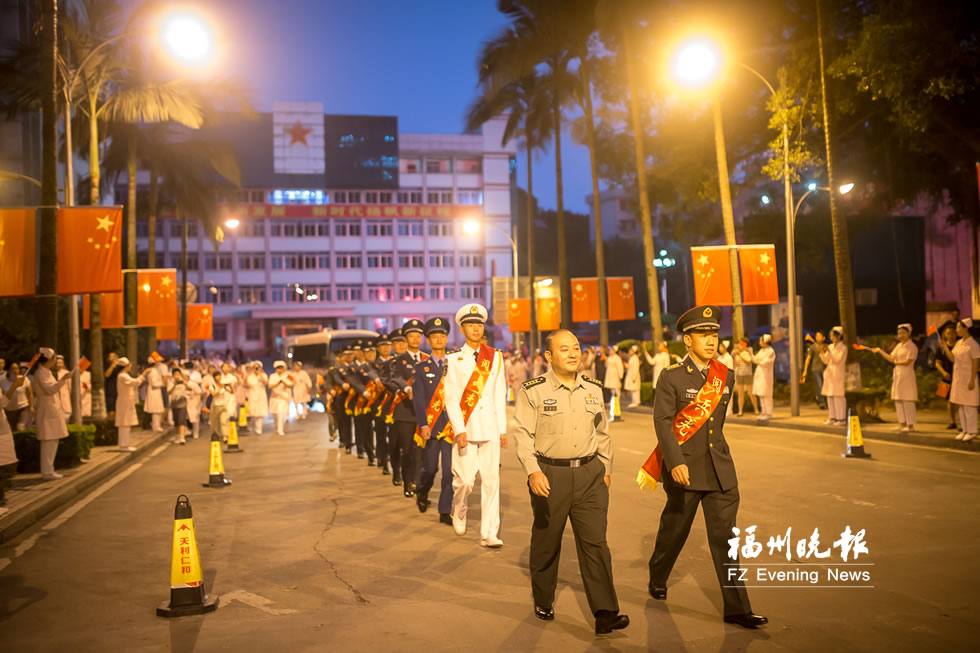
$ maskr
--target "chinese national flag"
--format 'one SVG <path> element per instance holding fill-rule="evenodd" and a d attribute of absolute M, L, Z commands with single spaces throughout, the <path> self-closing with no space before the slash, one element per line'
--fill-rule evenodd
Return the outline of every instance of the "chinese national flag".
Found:
<path fill-rule="evenodd" d="M 572 322 L 594 322 L 600 319 L 598 288 L 598 278 L 572 278 L 571 282 L 572 296 Z"/>
<path fill-rule="evenodd" d="M 145 327 L 154 326 L 169 326 L 176 325 L 178 319 L 176 269 L 140 269 L 137 273 L 137 326 Z"/>
<path fill-rule="evenodd" d="M 158 326 L 156 328 L 156 340 L 159 341 L 169 340 L 173 341 L 177 341 L 179 337 L 179 328 L 177 324 L 172 325 Z"/>
<path fill-rule="evenodd" d="M 607 277 L 608 321 L 631 320 L 636 318 L 633 285 L 633 279 L 629 277 Z"/>
<path fill-rule="evenodd" d="M 715 247 L 692 247 L 691 251 L 695 293 L 695 305 L 732 306 L 733 300 L 729 247 L 725 246 Z"/>
<path fill-rule="evenodd" d="M 117 206 L 102 207 L 62 208 L 58 210 L 58 246 L 57 293 L 63 295 L 108 292 L 120 292 L 123 288 L 123 277 L 121 263 L 122 208 Z"/>
<path fill-rule="evenodd" d="M 213 336 L 213 304 L 190 304 L 188 307 L 188 340 L 211 340 Z"/>
<path fill-rule="evenodd" d="M 100 294 L 101 300 L 100 304 L 101 326 L 104 329 L 121 328 L 124 326 L 124 311 L 123 292 L 107 293 Z M 90 295 L 83 295 L 83 328 L 90 329 Z"/>
<path fill-rule="evenodd" d="M 774 245 L 751 245 L 739 247 L 739 255 L 743 294 L 743 303 L 747 305 L 760 304 L 771 304 L 778 303 L 779 299 Z"/>
<path fill-rule="evenodd" d="M 0 209 L 0 297 L 30 296 L 35 294 L 36 209 Z"/>
<path fill-rule="evenodd" d="M 537 298 L 537 326 L 539 331 L 550 331 L 558 329 L 560 325 L 560 300 L 556 297 L 548 298 Z"/>
<path fill-rule="evenodd" d="M 513 333 L 530 331 L 530 299 L 526 298 L 518 298 L 508 300 L 508 329 Z"/>

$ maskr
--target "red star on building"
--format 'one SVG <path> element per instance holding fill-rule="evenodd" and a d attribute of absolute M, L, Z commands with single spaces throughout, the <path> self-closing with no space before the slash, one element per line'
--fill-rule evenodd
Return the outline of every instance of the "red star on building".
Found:
<path fill-rule="evenodd" d="M 290 145 L 301 143 L 308 146 L 308 143 L 306 139 L 307 135 L 311 133 L 312 129 L 304 127 L 298 119 L 295 124 L 291 127 L 284 129 L 284 132 L 290 136 Z"/>

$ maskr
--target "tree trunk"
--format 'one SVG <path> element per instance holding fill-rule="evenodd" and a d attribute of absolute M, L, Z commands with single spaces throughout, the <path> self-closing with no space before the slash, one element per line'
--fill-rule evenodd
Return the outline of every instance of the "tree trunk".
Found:
<path fill-rule="evenodd" d="M 156 255 L 156 242 L 157 220 L 159 205 L 159 184 L 158 173 L 155 163 L 150 163 L 150 182 L 148 200 L 148 268 L 157 268 Z M 157 350 L 156 329 L 150 329 L 148 340 L 148 350 L 152 352 Z"/>
<path fill-rule="evenodd" d="M 188 220 L 178 204 L 176 211 L 177 222 L 181 225 L 181 275 L 179 297 L 180 304 L 179 311 L 179 345 L 180 359 L 185 361 L 188 357 L 188 319 L 187 272 Z"/>
<path fill-rule="evenodd" d="M 599 173 L 596 152 L 593 110 L 590 79 L 583 65 L 580 72 L 583 89 L 584 105 L 592 179 L 594 220 L 596 237 L 595 251 L 599 301 L 599 342 L 603 352 L 608 346 L 608 303 L 606 279 L 604 260 L 604 245 L 602 228 L 601 205 L 599 193 Z"/>
<path fill-rule="evenodd" d="M 92 405 L 92 417 L 97 420 L 105 420 L 107 416 L 105 401 L 105 393 L 103 335 L 101 323 L 101 294 L 90 294 L 90 322 L 89 339 L 91 367 Z M 95 207 L 100 201 L 100 167 L 98 125 L 96 112 L 97 98 L 89 94 L 89 126 L 90 130 L 89 149 L 90 186 L 90 204 Z"/>
<path fill-rule="evenodd" d="M 736 246 L 736 239 L 726 151 L 725 147 L 720 92 L 712 100 L 713 107 L 714 133 L 720 195 L 723 217 L 723 226 L 726 244 L 729 248 L 730 273 L 732 282 L 733 314 L 733 334 L 736 341 L 740 339 L 744 334 L 743 310 L 741 298 L 740 277 Z"/>
<path fill-rule="evenodd" d="M 42 22 L 41 31 L 41 58 L 42 156 L 40 248 L 38 259 L 39 275 L 37 309 L 37 319 L 39 327 L 39 345 L 54 348 L 58 347 L 58 328 L 57 267 L 57 208 L 58 202 L 56 100 L 58 89 L 56 61 L 57 57 L 57 33 L 58 11 L 57 0 L 44 0 L 41 5 Z"/>
<path fill-rule="evenodd" d="M 567 267 L 567 249 L 564 210 L 563 209 L 563 186 L 561 152 L 561 113 L 558 95 L 558 90 L 556 87 L 553 102 L 553 113 L 555 136 L 556 197 L 559 288 L 560 310 L 560 328 L 571 329 L 571 307 L 570 284 Z"/>
<path fill-rule="evenodd" d="M 830 119 L 825 77 L 824 49 L 823 44 L 821 2 L 816 0 L 817 16 L 817 28 L 820 75 L 828 180 L 835 266 L 837 281 L 838 299 L 841 323 L 845 336 L 845 342 L 856 343 L 856 317 L 853 285 L 846 220 L 838 215 L 836 199 L 837 191 L 833 174 Z"/>
<path fill-rule="evenodd" d="M 526 137 L 527 155 L 527 196 L 526 200 L 527 206 L 527 263 L 529 283 L 530 307 L 529 356 L 529 364 L 533 366 L 534 358 L 537 354 L 538 344 L 536 296 L 534 264 L 534 213 L 533 180 L 532 171 L 533 147 L 529 137 Z"/>
<path fill-rule="evenodd" d="M 651 214 L 648 196 L 643 141 L 643 132 L 640 120 L 639 99 L 637 93 L 631 38 L 629 26 L 624 26 L 623 33 L 624 56 L 626 64 L 630 102 L 631 119 L 633 128 L 637 177 L 637 187 L 640 204 L 640 223 L 643 235 L 644 262 L 648 295 L 648 306 L 651 329 L 651 338 L 655 352 L 662 338 L 661 312 L 657 274 L 653 262 L 656 257 L 652 235 Z"/>
<path fill-rule="evenodd" d="M 125 276 L 125 310 L 126 345 L 127 356 L 135 368 L 139 359 L 137 354 L 136 305 L 137 301 L 136 246 L 136 182 L 137 164 L 134 140 L 135 136 L 132 132 L 129 136 L 127 169 L 128 181 L 126 227 L 127 241 L 127 268 L 133 271 Z"/>

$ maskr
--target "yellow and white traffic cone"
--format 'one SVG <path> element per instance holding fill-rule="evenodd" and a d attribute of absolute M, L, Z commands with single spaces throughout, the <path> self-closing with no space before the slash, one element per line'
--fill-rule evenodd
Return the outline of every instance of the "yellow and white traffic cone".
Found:
<path fill-rule="evenodd" d="M 239 407 L 238 418 L 238 425 L 240 428 L 247 429 L 248 425 L 248 403 L 246 400 L 245 404 Z"/>
<path fill-rule="evenodd" d="M 202 487 L 217 488 L 224 488 L 231 484 L 231 480 L 225 478 L 224 473 L 222 454 L 221 441 L 217 433 L 213 432 L 211 437 L 209 459 L 209 481 Z"/>
<path fill-rule="evenodd" d="M 854 414 L 849 409 L 848 414 L 847 447 L 846 452 L 841 456 L 848 458 L 871 458 L 870 454 L 865 452 L 860 422 L 858 416 Z"/>
<path fill-rule="evenodd" d="M 229 421 L 229 433 L 227 441 L 227 448 L 224 453 L 240 453 L 244 450 L 239 446 L 238 427 L 234 421 Z"/>
<path fill-rule="evenodd" d="M 164 617 L 176 617 L 202 614 L 213 611 L 217 608 L 219 600 L 218 596 L 209 596 L 205 590 L 198 546 L 196 540 L 191 506 L 187 495 L 179 495 L 175 506 L 170 589 L 170 600 L 162 602 L 156 611 L 156 615 Z"/>

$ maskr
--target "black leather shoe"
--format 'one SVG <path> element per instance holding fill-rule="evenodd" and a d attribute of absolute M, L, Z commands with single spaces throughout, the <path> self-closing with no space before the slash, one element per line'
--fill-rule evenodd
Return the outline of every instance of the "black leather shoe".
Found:
<path fill-rule="evenodd" d="M 598 611 L 596 615 L 595 634 L 606 634 L 610 633 L 614 630 L 624 629 L 629 625 L 630 621 L 627 615 L 609 611 Z"/>
<path fill-rule="evenodd" d="M 382 469 L 382 474 L 385 475 L 389 475 L 392 473 L 388 470 L 387 466 L 383 466 Z"/>
<path fill-rule="evenodd" d="M 654 585 L 648 585 L 648 590 L 652 598 L 659 600 L 666 600 L 667 596 L 667 590 L 664 586 L 663 588 L 652 586 Z"/>
<path fill-rule="evenodd" d="M 364 454 L 362 453 L 358 453 L 357 456 L 358 459 L 364 459 Z"/>
<path fill-rule="evenodd" d="M 392 484 L 395 486 L 399 486 L 402 484 L 400 476 L 398 473 L 394 473 L 393 476 L 392 480 Z"/>
<path fill-rule="evenodd" d="M 747 629 L 755 629 L 768 623 L 768 619 L 766 617 L 752 613 L 743 613 L 745 614 L 729 615 L 724 617 L 724 623 L 731 623 Z"/>
<path fill-rule="evenodd" d="M 542 607 L 536 605 L 534 609 L 534 613 L 537 618 L 547 621 L 554 620 L 555 616 L 554 611 L 552 607 Z"/>
<path fill-rule="evenodd" d="M 428 491 L 418 492 L 416 495 L 416 502 L 420 513 L 425 513 L 429 504 L 427 497 Z"/>
<path fill-rule="evenodd" d="M 451 515 L 447 514 L 440 514 L 439 520 L 441 524 L 446 524 L 452 526 L 453 523 Z"/>
<path fill-rule="evenodd" d="M 415 494 L 413 490 L 406 488 L 403 493 L 406 498 L 412 498 Z"/>
<path fill-rule="evenodd" d="M 345 447 L 346 454 L 350 455 L 352 452 L 352 448 L 350 447 Z"/>
<path fill-rule="evenodd" d="M 369 458 L 368 461 L 368 466 L 375 466 L 375 460 L 371 458 Z"/>

